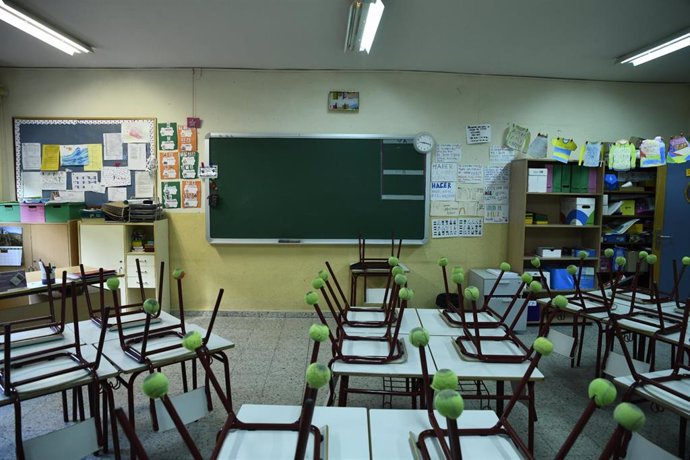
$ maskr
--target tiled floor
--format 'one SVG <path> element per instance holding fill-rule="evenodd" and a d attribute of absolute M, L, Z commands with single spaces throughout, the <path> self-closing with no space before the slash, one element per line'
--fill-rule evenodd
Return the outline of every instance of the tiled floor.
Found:
<path fill-rule="evenodd" d="M 299 404 L 304 386 L 304 374 L 308 360 L 310 345 L 307 332 L 314 319 L 304 314 L 267 314 L 263 316 L 222 316 L 216 321 L 215 332 L 234 341 L 237 345 L 229 354 L 231 364 L 233 400 L 237 410 L 243 403 L 277 404 Z M 547 380 L 536 385 L 538 422 L 536 426 L 536 459 L 552 458 L 575 423 L 587 402 L 587 386 L 593 375 L 593 368 L 595 340 L 593 330 L 589 327 L 584 348 L 582 368 L 570 369 L 568 359 L 555 354 L 541 361 L 540 367 Z M 189 457 L 180 438 L 175 430 L 155 433 L 151 430 L 146 399 L 140 393 L 136 400 L 138 434 L 152 459 L 180 459 Z M 23 403 L 24 439 L 30 438 L 62 426 L 60 398 L 53 396 Z M 603 446 L 615 427 L 611 407 L 596 412 L 570 453 L 569 459 L 597 458 Z M 641 434 L 670 451 L 675 451 L 678 429 L 678 417 L 666 412 L 656 413 L 651 410 L 648 403 L 641 406 L 649 419 Z M 205 458 L 209 456 L 217 433 L 226 417 L 217 403 L 216 409 L 208 416 L 188 427 Z M 0 408 L 0 459 L 14 459 L 13 412 L 11 407 Z M 379 408 L 383 405 L 381 398 L 354 394 L 349 400 L 349 405 Z M 520 433 L 525 433 L 526 411 L 524 406 L 518 405 L 511 418 Z M 171 394 L 181 391 L 179 365 L 165 370 L 171 381 Z M 124 390 L 119 388 L 116 392 L 116 404 L 123 407 L 127 404 Z M 189 316 L 188 321 L 205 326 L 208 322 L 208 316 Z M 667 362 L 668 348 L 660 345 L 658 363 Z M 394 408 L 409 408 L 409 400 L 393 399 Z M 527 344 L 534 339 L 537 330 L 531 327 L 523 337 Z M 383 384 L 380 380 L 371 379 L 357 383 L 379 387 Z M 468 402 L 465 408 L 479 408 L 478 402 Z M 324 350 L 321 357 L 324 361 L 328 359 L 329 350 Z M 564 333 L 570 333 L 570 327 L 556 327 Z M 125 453 L 129 445 L 123 439 L 122 443 Z"/>

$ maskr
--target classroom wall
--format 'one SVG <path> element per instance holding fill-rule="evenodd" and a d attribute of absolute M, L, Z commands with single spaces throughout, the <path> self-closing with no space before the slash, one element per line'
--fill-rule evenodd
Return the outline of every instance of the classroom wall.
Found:
<path fill-rule="evenodd" d="M 589 140 L 611 140 L 623 137 L 665 135 L 688 130 L 690 123 L 690 86 L 596 82 L 423 73 L 375 72 L 187 70 L 126 70 L 0 69 L 0 83 L 9 93 L 0 99 L 1 199 L 13 199 L 14 189 L 11 120 L 13 116 L 52 117 L 157 117 L 159 121 L 183 121 L 193 113 L 203 120 L 200 138 L 209 132 L 344 133 L 411 134 L 426 129 L 441 143 L 463 143 L 463 163 L 487 163 L 489 145 L 465 146 L 465 124 L 491 122 L 496 144 L 510 121 L 555 136 L 573 137 L 579 143 Z M 341 282 L 348 284 L 347 265 L 358 257 L 356 246 L 209 246 L 204 237 L 204 213 L 170 213 L 170 264 L 187 270 L 185 304 L 194 309 L 210 307 L 220 286 L 225 288 L 223 309 L 288 310 L 308 309 L 302 300 L 312 278 L 328 259 L 337 270 Z M 412 268 L 408 283 L 416 291 L 415 305 L 430 306 L 441 289 L 441 276 L 435 261 L 442 255 L 467 268 L 495 266 L 507 256 L 508 225 L 486 224 L 482 239 L 438 239 L 420 247 L 404 247 L 401 258 Z M 361 106 L 359 114 L 327 113 L 327 93 L 331 90 L 359 90 Z M 368 255 L 385 255 L 388 249 L 371 250 Z"/>

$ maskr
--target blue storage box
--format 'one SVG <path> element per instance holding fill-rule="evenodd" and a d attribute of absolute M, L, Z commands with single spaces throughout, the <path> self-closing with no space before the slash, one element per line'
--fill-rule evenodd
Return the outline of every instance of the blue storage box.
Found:
<path fill-rule="evenodd" d="M 558 290 L 575 290 L 574 277 L 568 273 L 566 268 L 550 268 L 548 270 L 550 274 L 551 283 L 550 285 L 551 289 Z M 583 267 L 580 283 L 580 289 L 594 289 L 594 267 Z"/>
<path fill-rule="evenodd" d="M 586 248 L 574 248 L 573 251 L 573 255 L 577 257 L 580 251 L 584 251 L 587 253 L 587 257 L 596 257 L 596 249 Z"/>

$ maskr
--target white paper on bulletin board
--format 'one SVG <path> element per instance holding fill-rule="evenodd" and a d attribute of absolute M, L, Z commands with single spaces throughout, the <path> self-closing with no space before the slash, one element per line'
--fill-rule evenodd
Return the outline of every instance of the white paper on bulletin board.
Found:
<path fill-rule="evenodd" d="M 436 155 L 435 161 L 443 163 L 460 163 L 462 156 L 462 150 L 460 144 L 437 144 Z"/>
<path fill-rule="evenodd" d="M 508 223 L 509 217 L 509 206 L 507 202 L 502 204 L 485 204 L 485 223 Z"/>
<path fill-rule="evenodd" d="M 487 143 L 491 142 L 491 124 L 481 124 L 477 125 L 467 125 L 466 130 L 467 144 L 478 144 Z"/>
<path fill-rule="evenodd" d="M 455 163 L 432 163 L 431 174 L 431 180 L 435 182 L 441 181 L 450 182 L 455 182 L 457 178 L 458 172 L 458 165 Z"/>
<path fill-rule="evenodd" d="M 432 238 L 468 237 L 481 237 L 483 234 L 483 218 L 479 217 L 475 217 L 473 218 L 458 218 L 432 219 Z"/>
<path fill-rule="evenodd" d="M 459 216 L 459 203 L 456 201 L 431 201 L 431 212 L 430 210 L 432 216 Z"/>
<path fill-rule="evenodd" d="M 438 182 L 431 182 L 431 201 L 456 201 L 456 182 L 450 182 L 446 181 Z"/>
<path fill-rule="evenodd" d="M 466 165 L 459 165 L 458 170 L 458 182 L 463 185 L 468 184 L 483 184 L 483 169 L 482 165 L 474 164 L 468 164 Z"/>

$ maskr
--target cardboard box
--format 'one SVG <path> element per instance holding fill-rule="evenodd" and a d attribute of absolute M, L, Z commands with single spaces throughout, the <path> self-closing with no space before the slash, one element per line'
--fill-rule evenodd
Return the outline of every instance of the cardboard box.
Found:
<path fill-rule="evenodd" d="M 528 173 L 528 192 L 538 192 L 543 193 L 547 192 L 547 168 L 529 168 Z"/>
<path fill-rule="evenodd" d="M 540 257 L 547 257 L 552 258 L 561 257 L 562 255 L 562 249 L 560 248 L 548 247 L 538 247 L 537 250 L 537 255 Z"/>
<path fill-rule="evenodd" d="M 620 211 L 622 215 L 627 216 L 634 216 L 635 214 L 635 200 L 629 199 L 627 200 L 622 200 L 622 204 L 620 208 Z"/>
<path fill-rule="evenodd" d="M 596 202 L 596 198 L 576 197 L 571 198 L 561 198 L 561 222 L 565 224 L 574 225 L 594 225 L 595 212 Z"/>

